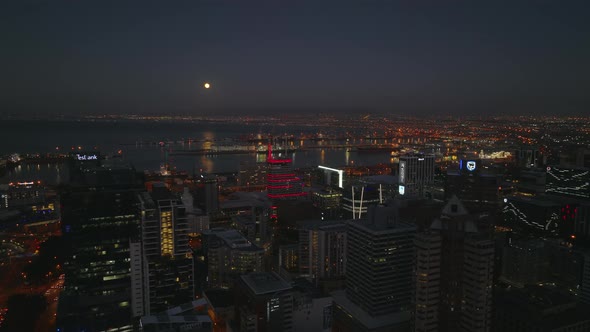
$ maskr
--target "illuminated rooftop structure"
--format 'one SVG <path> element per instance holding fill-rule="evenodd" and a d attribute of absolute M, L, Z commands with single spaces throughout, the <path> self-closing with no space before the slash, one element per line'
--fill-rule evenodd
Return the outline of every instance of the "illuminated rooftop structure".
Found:
<path fill-rule="evenodd" d="M 268 146 L 267 162 L 268 166 L 267 177 L 267 196 L 271 199 L 279 199 L 306 196 L 303 190 L 303 181 L 292 171 L 292 159 L 286 158 L 275 159 L 272 154 L 272 147 L 270 143 Z"/>
<path fill-rule="evenodd" d="M 555 167 L 547 167 L 546 188 L 546 193 L 548 194 L 586 199 L 590 198 L 590 170 L 581 168 L 579 169 L 575 169 Z"/>

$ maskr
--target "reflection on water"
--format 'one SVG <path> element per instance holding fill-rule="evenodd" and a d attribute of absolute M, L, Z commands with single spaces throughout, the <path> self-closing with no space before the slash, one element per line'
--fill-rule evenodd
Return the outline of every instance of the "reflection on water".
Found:
<path fill-rule="evenodd" d="M 159 170 L 161 165 L 167 162 L 172 170 L 186 171 L 191 175 L 194 169 L 209 173 L 219 173 L 238 172 L 241 164 L 266 163 L 266 154 L 249 153 L 243 154 L 209 155 L 176 155 L 170 156 L 166 148 L 142 146 L 124 148 L 122 157 L 139 171 L 150 170 L 154 171 Z M 364 153 L 359 155 L 356 151 L 351 152 L 344 149 L 317 149 L 289 153 L 295 168 L 314 167 L 321 165 L 332 167 L 374 165 L 380 163 L 390 163 L 392 159 L 389 152 Z M 7 183 L 11 181 L 23 181 L 40 180 L 48 184 L 57 184 L 65 182 L 69 179 L 68 167 L 64 164 L 23 164 L 7 172 L 5 176 L 0 179 L 0 183 Z"/>
<path fill-rule="evenodd" d="M 274 125 L 205 123 L 193 122 L 182 123 L 150 122 L 78 122 L 64 121 L 52 122 L 30 121 L 2 121 L 0 125 L 0 141 L 12 143 L 0 146 L 0 155 L 16 152 L 23 153 L 33 153 L 55 151 L 57 146 L 68 151 L 73 147 L 94 148 L 101 151 L 103 155 L 109 155 L 121 151 L 120 156 L 139 171 L 148 170 L 159 170 L 161 165 L 168 162 L 172 169 L 189 171 L 201 169 L 209 173 L 237 172 L 241 164 L 252 164 L 266 161 L 266 154 L 230 154 L 205 156 L 195 155 L 171 155 L 166 152 L 170 149 L 199 149 L 222 145 L 256 132 L 274 135 L 280 134 L 275 130 Z M 298 151 L 295 160 L 295 154 L 291 154 L 296 168 L 313 167 L 321 164 L 331 167 L 373 165 L 379 163 L 389 163 L 391 156 L 386 152 L 359 154 L 355 151 L 351 152 L 344 149 L 334 149 L 329 146 L 373 142 L 379 144 L 386 140 L 370 138 L 351 138 L 340 141 L 306 141 L 299 139 L 281 141 L 281 145 L 285 145 L 293 147 L 321 145 L 324 149 L 311 149 Z M 23 164 L 20 168 L 10 169 L 0 182 L 38 180 L 53 184 L 65 182 L 69 177 L 67 166 L 63 164 Z M 318 128 L 305 126 L 291 128 L 293 132 L 299 132 L 303 135 L 317 134 Z M 342 130 L 327 127 L 320 130 L 329 136 Z M 157 144 L 161 142 L 181 142 L 162 148 Z M 412 141 L 410 139 L 396 139 L 389 140 L 399 144 Z M 38 139 L 41 132 L 46 139 Z M 23 138 L 18 140 L 13 137 Z"/>
<path fill-rule="evenodd" d="M 213 173 L 215 168 L 214 167 L 214 162 L 212 158 L 208 158 L 205 156 L 203 156 L 200 158 L 201 166 L 200 168 L 207 173 Z"/>
<path fill-rule="evenodd" d="M 66 165 L 54 163 L 56 164 L 25 164 L 19 165 L 12 169 L 10 169 L 4 177 L 0 178 L 0 183 L 4 183 L 20 181 L 36 181 L 40 180 L 47 184 L 54 185 L 59 184 L 68 179 L 68 171 Z"/>

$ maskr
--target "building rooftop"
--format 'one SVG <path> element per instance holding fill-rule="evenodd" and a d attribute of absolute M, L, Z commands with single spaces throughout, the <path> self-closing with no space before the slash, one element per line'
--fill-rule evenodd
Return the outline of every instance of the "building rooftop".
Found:
<path fill-rule="evenodd" d="M 560 203 L 556 202 L 554 197 L 550 197 L 546 195 L 540 195 L 535 197 L 515 196 L 511 196 L 507 197 L 507 201 L 513 201 L 517 202 L 526 203 L 540 207 L 549 207 L 549 208 L 558 206 Z"/>
<path fill-rule="evenodd" d="M 217 234 L 216 235 L 223 240 L 226 244 L 228 246 L 232 248 L 245 247 L 251 246 L 252 245 L 241 233 L 236 230 L 228 230 Z"/>
<path fill-rule="evenodd" d="M 257 272 L 243 275 L 241 277 L 248 287 L 252 290 L 254 294 L 259 295 L 279 292 L 282 291 L 291 290 L 292 289 L 291 285 L 277 274 L 272 272 Z"/>
<path fill-rule="evenodd" d="M 213 290 L 208 290 L 204 292 L 204 297 L 212 308 L 225 308 L 230 307 L 234 305 L 234 294 L 232 290 L 224 289 L 211 289 Z"/>
<path fill-rule="evenodd" d="M 138 194 L 140 199 L 143 203 L 146 209 L 155 209 L 156 206 L 151 196 L 148 192 L 141 192 Z"/>
<path fill-rule="evenodd" d="M 336 229 L 345 227 L 345 221 L 339 220 L 305 220 L 303 221 L 297 221 L 297 225 L 299 229 L 305 229 L 309 230 L 316 229 Z"/>
<path fill-rule="evenodd" d="M 205 231 L 205 234 L 209 234 L 217 236 L 220 239 L 229 247 L 233 249 L 248 250 L 256 251 L 264 249 L 258 247 L 254 244 L 247 240 L 238 230 L 230 229 L 219 228 L 215 228 Z"/>
<path fill-rule="evenodd" d="M 369 232 L 376 234 L 380 234 L 400 232 L 405 232 L 409 230 L 416 229 L 415 225 L 401 221 L 398 215 L 397 207 L 393 206 L 384 206 L 381 205 L 377 206 L 369 206 L 366 218 L 357 220 L 350 220 L 347 222 L 355 227 L 362 228 Z"/>
<path fill-rule="evenodd" d="M 456 195 L 453 195 L 444 207 L 441 213 L 443 215 L 452 217 L 469 215 L 469 213 L 463 204 Z"/>
<path fill-rule="evenodd" d="M 271 201 L 268 198 L 265 193 L 259 192 L 236 192 L 227 200 L 220 203 L 221 209 L 230 209 L 246 207 L 259 207 L 270 208 L 272 205 Z"/>
<path fill-rule="evenodd" d="M 564 293 L 553 287 L 549 286 L 529 286 L 522 289 L 516 288 L 498 290 L 495 295 L 498 305 L 509 310 L 515 308 L 519 308 L 519 312 L 525 319 L 533 321 L 536 325 L 541 326 L 548 327 L 548 330 L 553 330 L 561 327 L 574 325 L 580 322 L 587 322 L 590 318 L 588 315 L 589 306 L 578 302 L 575 296 Z"/>
<path fill-rule="evenodd" d="M 335 303 L 343 308 L 347 312 L 350 314 L 364 326 L 371 330 L 381 328 L 385 328 L 394 325 L 400 324 L 409 321 L 411 317 L 410 311 L 403 311 L 396 313 L 391 313 L 380 316 L 372 316 L 368 313 L 352 302 L 346 297 L 344 289 L 331 293 Z"/>
<path fill-rule="evenodd" d="M 395 185 L 398 184 L 398 179 L 396 176 L 390 175 L 374 175 L 372 176 L 368 176 L 363 178 L 364 181 L 368 183 L 377 184 Z"/>

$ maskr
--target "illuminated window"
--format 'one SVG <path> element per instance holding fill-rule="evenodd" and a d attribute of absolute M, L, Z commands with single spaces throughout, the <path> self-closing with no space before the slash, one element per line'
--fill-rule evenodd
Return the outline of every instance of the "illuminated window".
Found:
<path fill-rule="evenodd" d="M 161 255 L 173 255 L 173 234 L 172 215 L 172 211 L 162 211 L 160 220 L 161 222 Z"/>

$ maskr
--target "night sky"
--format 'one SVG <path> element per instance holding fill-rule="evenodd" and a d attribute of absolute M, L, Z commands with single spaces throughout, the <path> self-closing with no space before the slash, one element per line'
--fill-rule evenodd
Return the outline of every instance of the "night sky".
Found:
<path fill-rule="evenodd" d="M 192 114 L 312 111 L 371 111 L 419 114 L 468 114 L 520 113 L 590 114 L 590 6 L 587 1 L 410 1 L 403 0 L 315 1 L 95 1 L 6 1 L 0 1 L 0 113 L 188 113 Z M 206 81 L 213 85 L 208 91 L 201 87 Z"/>

